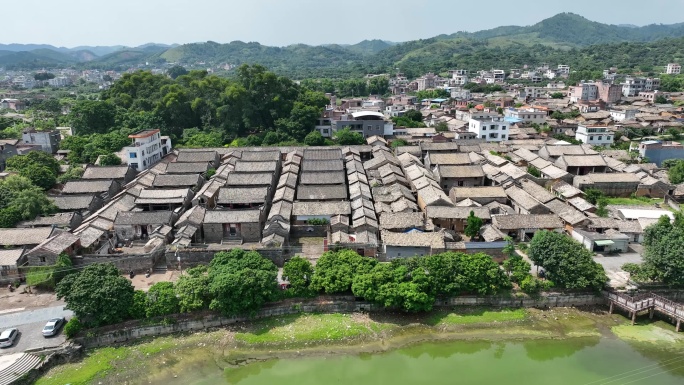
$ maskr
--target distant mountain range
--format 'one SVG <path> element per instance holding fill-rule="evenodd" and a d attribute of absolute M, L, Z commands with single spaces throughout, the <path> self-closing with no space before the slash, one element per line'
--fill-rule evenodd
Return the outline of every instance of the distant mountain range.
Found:
<path fill-rule="evenodd" d="M 409 67 L 418 70 L 432 66 L 443 68 L 459 65 L 463 59 L 478 55 L 485 56 L 500 52 L 524 52 L 518 61 L 532 60 L 540 53 L 531 49 L 539 46 L 564 51 L 582 49 L 592 45 L 631 42 L 652 42 L 667 38 L 684 38 L 684 23 L 668 25 L 656 24 L 640 27 L 632 25 L 613 25 L 598 23 L 572 13 L 562 13 L 530 26 L 504 26 L 476 32 L 457 32 L 453 34 L 400 43 L 377 40 L 366 40 L 353 45 L 330 44 L 318 46 L 299 44 L 282 47 L 272 47 L 253 42 L 248 43 L 237 41 L 225 44 L 209 42 L 178 45 L 148 44 L 137 47 L 92 47 L 86 46 L 69 48 L 40 45 L 0 44 L 0 67 L 35 69 L 47 67 L 66 66 L 107 69 L 125 69 L 144 63 L 158 64 L 173 63 L 201 68 L 223 63 L 235 64 L 259 63 L 278 73 L 294 77 L 340 77 L 367 72 L 386 72 Z"/>

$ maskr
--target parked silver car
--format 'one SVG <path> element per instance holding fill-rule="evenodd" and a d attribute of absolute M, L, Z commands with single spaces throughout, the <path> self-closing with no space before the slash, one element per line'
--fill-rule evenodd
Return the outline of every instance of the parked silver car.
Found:
<path fill-rule="evenodd" d="M 56 318 L 50 319 L 44 327 L 42 331 L 43 336 L 48 337 L 53 336 L 59 333 L 59 330 L 63 327 L 66 322 L 65 318 Z"/>
<path fill-rule="evenodd" d="M 16 328 L 5 329 L 1 334 L 0 332 L 0 348 L 4 348 L 11 347 L 14 343 L 19 333 L 18 329 Z"/>

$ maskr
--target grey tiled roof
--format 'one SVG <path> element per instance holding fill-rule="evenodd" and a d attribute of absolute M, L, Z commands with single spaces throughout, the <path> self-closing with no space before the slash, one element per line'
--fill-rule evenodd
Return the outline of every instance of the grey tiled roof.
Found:
<path fill-rule="evenodd" d="M 299 185 L 297 189 L 297 200 L 342 200 L 347 198 L 347 189 L 345 185 Z"/>
<path fill-rule="evenodd" d="M 47 196 L 60 210 L 84 210 L 89 208 L 92 202 L 95 197 L 94 195 L 65 195 L 61 196 Z"/>
<path fill-rule="evenodd" d="M 351 215 L 351 208 L 349 202 L 295 202 L 293 205 L 293 215 L 298 216 L 315 216 L 338 215 Z"/>
<path fill-rule="evenodd" d="M 16 266 L 19 258 L 25 253 L 25 249 L 0 249 L 0 266 Z"/>
<path fill-rule="evenodd" d="M 170 224 L 172 216 L 172 211 L 148 211 L 146 212 L 119 212 L 116 217 L 115 221 L 115 225 L 147 225 Z"/>
<path fill-rule="evenodd" d="M 109 180 L 73 180 L 75 181 L 70 181 L 65 184 L 62 190 L 62 193 L 67 194 L 74 194 L 97 193 L 101 193 L 108 192 L 114 182 L 115 181 Z"/>
<path fill-rule="evenodd" d="M 214 151 L 200 151 L 189 149 L 180 149 L 178 155 L 175 162 L 187 163 L 214 162 L 218 158 L 218 154 Z"/>
<path fill-rule="evenodd" d="M 82 179 L 124 179 L 129 169 L 129 168 L 126 164 L 121 166 L 90 166 L 85 169 Z"/>
<path fill-rule="evenodd" d="M 219 194 L 217 202 L 219 204 L 247 204 L 251 203 L 256 204 L 265 203 L 268 197 L 269 187 L 254 187 L 228 188 L 224 187 L 219 190 Z"/>
<path fill-rule="evenodd" d="M 167 163 L 166 173 L 171 174 L 197 174 L 206 172 L 210 168 L 210 164 L 207 162 L 199 162 L 187 163 L 177 162 Z"/>
<path fill-rule="evenodd" d="M 301 170 L 305 172 L 312 171 L 340 171 L 344 170 L 344 166 L 341 159 L 329 160 L 307 160 L 305 156 Z"/>
<path fill-rule="evenodd" d="M 250 210 L 212 210 L 205 213 L 204 223 L 211 224 L 240 223 L 257 223 L 260 221 L 261 211 L 257 209 Z"/>
<path fill-rule="evenodd" d="M 13 246 L 36 245 L 41 243 L 49 237 L 54 230 L 50 227 L 40 227 L 36 228 L 18 228 L 0 229 L 0 246 Z"/>
<path fill-rule="evenodd" d="M 264 161 L 260 162 L 256 161 L 248 161 L 240 160 L 235 164 L 235 168 L 234 172 L 243 173 L 251 173 L 274 172 L 277 168 L 277 161 Z"/>
<path fill-rule="evenodd" d="M 321 184 L 325 185 L 330 184 L 328 185 L 345 184 L 345 175 L 343 171 L 327 171 L 325 172 L 305 172 L 301 173 L 299 183 L 309 185 L 321 185 Z"/>
<path fill-rule="evenodd" d="M 516 215 L 498 215 L 492 217 L 492 224 L 501 231 L 527 229 L 560 229 L 564 227 L 558 216 L 554 214 L 532 215 L 514 214 Z"/>
<path fill-rule="evenodd" d="M 194 186 L 198 184 L 199 176 L 195 174 L 164 174 L 160 175 L 157 175 L 154 179 L 152 186 L 157 187 L 189 187 Z"/>

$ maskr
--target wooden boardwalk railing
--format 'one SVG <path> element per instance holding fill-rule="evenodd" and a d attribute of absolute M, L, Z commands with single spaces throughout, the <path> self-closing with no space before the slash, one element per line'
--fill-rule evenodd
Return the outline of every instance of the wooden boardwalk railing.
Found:
<path fill-rule="evenodd" d="M 660 296 L 653 293 L 645 293 L 633 297 L 624 294 L 608 292 L 608 298 L 610 301 L 610 313 L 612 313 L 615 305 L 629 312 L 633 324 L 634 324 L 638 313 L 648 311 L 651 319 L 655 310 L 672 318 L 676 323 L 676 331 L 679 332 L 681 327 L 682 321 L 684 321 L 684 304 L 680 304 Z"/>

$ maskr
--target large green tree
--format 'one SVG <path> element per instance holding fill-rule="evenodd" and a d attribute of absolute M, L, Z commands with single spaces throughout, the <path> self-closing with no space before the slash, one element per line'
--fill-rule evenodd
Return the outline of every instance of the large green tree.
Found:
<path fill-rule="evenodd" d="M 150 318 L 153 317 L 162 316 L 176 313 L 180 310 L 179 302 L 172 282 L 157 282 L 150 287 L 147 293 L 146 308 L 146 316 Z"/>
<path fill-rule="evenodd" d="M 601 290 L 607 281 L 607 279 L 603 266 L 593 260 L 593 253 L 586 249 L 582 244 L 563 234 L 546 230 L 536 232 L 529 245 L 528 254 L 531 260 L 546 270 L 547 278 L 555 283 L 559 287 L 571 289 L 584 289 Z"/>
<path fill-rule="evenodd" d="M 337 251 L 329 251 L 323 254 L 317 262 L 311 283 L 311 288 L 318 291 L 322 291 L 328 294 L 350 292 L 354 276 L 367 273 L 377 264 L 377 260 L 360 256 L 359 254 L 351 250 L 344 249 Z"/>
<path fill-rule="evenodd" d="M 133 303 L 134 288 L 129 280 L 121 276 L 115 265 L 110 263 L 100 263 L 87 266 L 80 272 L 66 276 L 56 287 L 57 298 L 66 300 L 66 307 L 72 311 L 83 324 L 94 327 L 121 322 L 128 317 L 130 308 Z"/>
<path fill-rule="evenodd" d="M 480 217 L 475 216 L 474 211 L 471 210 L 468 217 L 467 216 L 466 226 L 464 230 L 465 235 L 472 238 L 478 236 L 483 225 L 483 221 Z"/>
<path fill-rule="evenodd" d="M 210 300 L 209 289 L 209 279 L 206 266 L 198 266 L 187 270 L 185 274 L 180 277 L 176 283 L 175 288 L 179 302 L 179 310 L 182 312 L 189 312 L 196 311 L 208 308 Z"/>
<path fill-rule="evenodd" d="M 311 294 L 310 283 L 314 273 L 313 265 L 307 260 L 301 257 L 297 256 L 285 263 L 283 270 L 283 276 L 290 284 L 289 288 L 296 296 L 305 296 Z"/>
<path fill-rule="evenodd" d="M 650 226 L 645 229 L 644 238 L 644 245 L 645 249 L 644 258 L 644 267 L 651 279 L 655 281 L 662 282 L 671 286 L 680 287 L 684 286 L 684 258 L 682 258 L 684 250 L 684 217 L 680 212 L 676 212 L 673 223 L 668 216 L 661 217 L 657 223 Z"/>
<path fill-rule="evenodd" d="M 209 305 L 210 309 L 218 311 L 226 315 L 235 315 L 255 312 L 265 303 L 274 299 L 278 290 L 277 283 L 277 268 L 273 263 L 254 251 L 247 251 L 235 249 L 228 252 L 216 253 L 209 266 L 209 291 L 213 299 Z"/>
<path fill-rule="evenodd" d="M 69 116 L 70 123 L 75 134 L 84 135 L 94 133 L 106 133 L 115 126 L 117 117 L 116 108 L 114 105 L 106 101 L 81 100 L 75 103 L 71 108 Z"/>
<path fill-rule="evenodd" d="M 361 134 L 356 132 L 351 131 L 347 126 L 334 134 L 334 138 L 338 145 L 358 145 L 365 144 L 365 140 Z"/>

